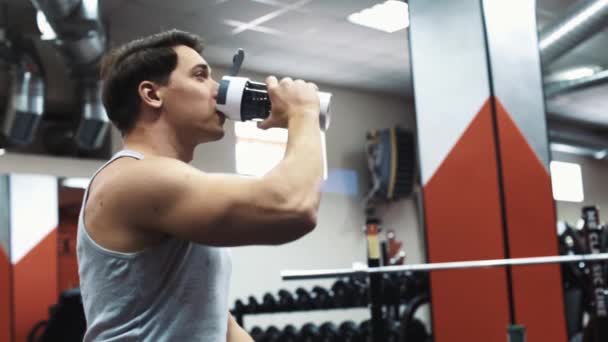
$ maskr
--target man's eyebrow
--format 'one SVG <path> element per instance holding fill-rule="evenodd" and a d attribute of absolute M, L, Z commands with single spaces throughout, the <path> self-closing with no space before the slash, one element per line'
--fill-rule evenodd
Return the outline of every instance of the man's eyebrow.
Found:
<path fill-rule="evenodd" d="M 191 68 L 191 71 L 193 71 L 197 69 L 198 68 L 202 69 L 204 71 L 208 72 L 210 74 L 212 70 L 211 69 L 207 64 L 203 63 L 200 63 Z"/>

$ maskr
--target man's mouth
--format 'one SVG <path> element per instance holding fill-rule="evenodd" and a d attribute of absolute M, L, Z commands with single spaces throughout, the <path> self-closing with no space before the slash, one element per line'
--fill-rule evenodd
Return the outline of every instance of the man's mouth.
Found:
<path fill-rule="evenodd" d="M 220 120 L 222 124 L 225 122 L 226 118 L 226 116 L 221 112 L 216 110 L 216 114 L 220 117 Z"/>

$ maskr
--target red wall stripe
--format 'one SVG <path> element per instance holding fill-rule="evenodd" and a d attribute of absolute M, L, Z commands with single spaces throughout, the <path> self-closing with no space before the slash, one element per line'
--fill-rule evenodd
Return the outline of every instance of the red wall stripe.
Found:
<path fill-rule="evenodd" d="M 11 341 L 11 323 L 12 325 L 10 282 L 10 260 L 4 249 L 0 246 L 0 341 Z"/>
<path fill-rule="evenodd" d="M 48 319 L 49 307 L 57 302 L 58 297 L 57 280 L 57 232 L 54 228 L 45 238 L 22 259 L 14 266 L 14 274 L 15 332 L 16 342 L 25 342 L 29 333 L 37 322 Z"/>
<path fill-rule="evenodd" d="M 433 176 L 424 188 L 425 219 L 429 262 L 437 262 L 482 259 L 499 259 L 505 257 L 495 142 L 491 107 L 488 99 L 483 105 L 474 119 Z M 459 341 L 474 342 L 505 341 L 507 327 L 509 323 L 509 308 L 506 271 L 501 268 L 441 271 L 431 273 L 431 293 L 434 336 L 436 342 Z"/>
<path fill-rule="evenodd" d="M 550 174 L 529 144 L 500 101 L 495 99 L 502 168 L 504 200 L 510 256 L 514 258 L 523 257 L 557 255 L 558 249 L 555 208 L 552 193 Z M 564 310 L 561 273 L 558 265 L 512 267 L 512 283 L 516 322 L 525 326 L 527 330 L 527 340 L 531 342 L 540 341 L 565 342 L 567 337 Z"/>

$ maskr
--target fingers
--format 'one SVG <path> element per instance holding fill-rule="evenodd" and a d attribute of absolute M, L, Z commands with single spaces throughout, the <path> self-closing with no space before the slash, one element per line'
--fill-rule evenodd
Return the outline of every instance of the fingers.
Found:
<path fill-rule="evenodd" d="M 268 76 L 266 79 L 266 83 L 268 88 L 274 87 L 278 86 L 278 81 L 276 77 L 274 76 Z"/>
<path fill-rule="evenodd" d="M 288 77 L 284 77 L 282 80 L 281 78 L 280 85 L 285 86 L 290 84 L 294 82 L 293 81 L 292 78 Z"/>

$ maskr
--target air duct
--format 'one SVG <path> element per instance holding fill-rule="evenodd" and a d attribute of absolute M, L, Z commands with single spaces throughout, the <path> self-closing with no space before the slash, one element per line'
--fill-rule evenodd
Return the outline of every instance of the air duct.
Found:
<path fill-rule="evenodd" d="M 570 80 L 567 80 L 556 82 L 545 83 L 544 87 L 545 91 L 545 94 L 547 98 L 553 97 L 558 95 L 576 90 L 584 89 L 602 84 L 608 82 L 608 70 L 603 70 L 598 72 L 597 72 L 590 76 L 582 77 Z"/>
<path fill-rule="evenodd" d="M 564 123 L 550 122 L 549 129 L 549 138 L 551 149 L 554 151 L 569 153 L 583 156 L 592 157 L 596 159 L 606 159 L 608 150 L 608 140 L 605 135 L 599 132 L 595 133 L 590 131 L 589 128 L 570 123 Z"/>
<path fill-rule="evenodd" d="M 10 69 L 11 80 L 5 119 L 2 129 L 3 133 L 10 142 L 16 145 L 26 145 L 31 143 L 34 139 L 37 128 L 44 112 L 44 99 L 45 87 L 43 79 L 36 70 L 28 69 L 26 65 L 19 64 Z"/>
<path fill-rule="evenodd" d="M 55 33 L 57 37 L 55 43 L 64 54 L 70 66 L 77 69 L 90 69 L 95 63 L 99 61 L 105 50 L 106 42 L 106 37 L 104 29 L 99 16 L 99 5 L 98 0 L 31 0 L 35 7 L 44 14 L 48 23 Z"/>
<path fill-rule="evenodd" d="M 549 65 L 554 61 L 588 38 L 601 30 L 608 25 L 608 0 L 583 0 L 570 7 L 563 17 L 548 25 L 540 32 L 539 45 L 541 58 L 545 67 Z"/>
<path fill-rule="evenodd" d="M 76 134 L 76 142 L 81 149 L 88 150 L 96 150 L 102 146 L 110 126 L 110 121 L 103 105 L 101 95 L 102 81 L 95 81 L 93 82 L 85 82 L 84 87 L 82 117 L 79 127 Z"/>

